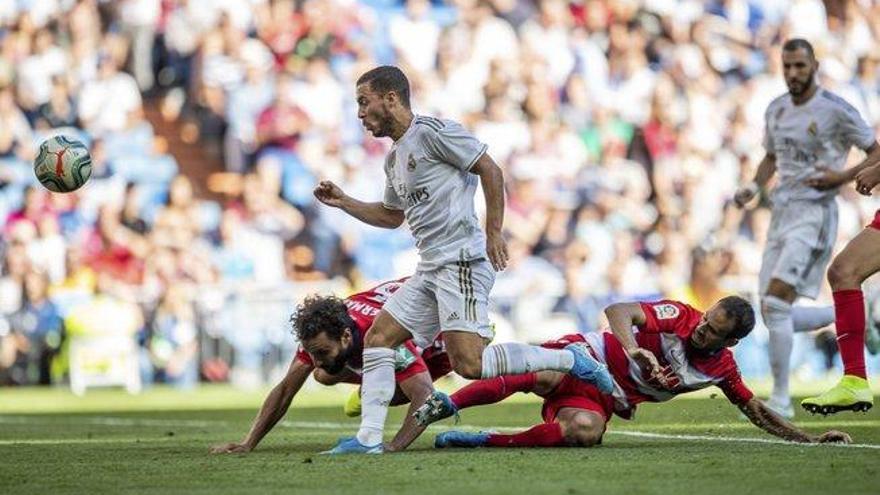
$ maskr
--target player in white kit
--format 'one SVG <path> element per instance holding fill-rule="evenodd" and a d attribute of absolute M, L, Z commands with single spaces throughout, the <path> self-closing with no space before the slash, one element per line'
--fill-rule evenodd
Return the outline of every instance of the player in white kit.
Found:
<path fill-rule="evenodd" d="M 382 65 L 362 75 L 357 82 L 358 117 L 374 137 L 390 137 L 394 142 L 385 160 L 386 185 L 383 202 L 367 203 L 351 198 L 332 182 L 322 181 L 315 190 L 315 197 L 329 206 L 338 207 L 362 221 L 378 227 L 397 228 L 406 220 L 415 238 L 421 259 L 414 275 L 391 297 L 377 316 L 365 340 L 363 353 L 362 420 L 357 436 L 341 440 L 329 453 L 382 453 L 382 437 L 388 405 L 394 393 L 394 348 L 410 338 L 422 348 L 431 344 L 440 331 L 454 371 L 465 378 L 476 379 L 541 370 L 563 371 L 608 391 L 614 386 L 607 368 L 592 357 L 583 345 L 554 350 L 514 343 L 485 346 L 493 334 L 488 317 L 488 298 L 497 270 L 505 269 L 508 254 L 502 234 L 504 208 L 503 173 L 486 152 L 487 147 L 454 121 L 412 114 L 409 101 L 409 81 L 399 68 Z M 480 227 L 474 208 L 474 196 L 479 180 L 483 187 L 487 207 L 485 235 Z"/>
<path fill-rule="evenodd" d="M 789 92 L 772 101 L 765 114 L 764 156 L 752 182 L 737 191 L 735 198 L 738 205 L 744 206 L 763 188 L 774 174 L 778 174 L 778 184 L 771 193 L 772 215 L 760 273 L 761 310 L 770 334 L 770 362 L 775 385 L 767 405 L 788 418 L 793 416 L 788 384 L 793 334 L 792 303 L 799 297 L 815 298 L 818 294 L 837 234 L 838 213 L 835 198 L 840 186 L 852 180 L 867 162 L 843 171 L 850 148 L 855 146 L 870 153 L 876 145 L 873 129 L 861 118 L 857 110 L 840 97 L 817 85 L 816 76 L 818 65 L 811 45 L 804 39 L 791 39 L 784 44 L 782 53 L 783 71 Z M 816 328 L 823 326 L 834 319 L 833 307 L 816 312 Z"/>

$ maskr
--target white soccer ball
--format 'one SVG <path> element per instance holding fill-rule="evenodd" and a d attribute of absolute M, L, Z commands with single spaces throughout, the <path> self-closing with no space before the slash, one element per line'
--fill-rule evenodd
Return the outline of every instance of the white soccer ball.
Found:
<path fill-rule="evenodd" d="M 92 172 L 91 157 L 87 148 L 83 143 L 65 136 L 59 135 L 46 140 L 40 145 L 38 154 L 34 162 L 34 171 L 37 178 L 42 185 L 52 192 L 65 193 L 74 191 L 82 187 L 88 180 Z"/>

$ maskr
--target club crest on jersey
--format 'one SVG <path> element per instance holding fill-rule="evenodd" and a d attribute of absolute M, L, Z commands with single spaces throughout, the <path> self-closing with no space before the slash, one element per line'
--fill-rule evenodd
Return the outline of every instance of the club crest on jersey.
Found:
<path fill-rule="evenodd" d="M 415 158 L 411 155 L 410 154 L 408 159 L 407 166 L 407 170 L 410 172 L 414 171 L 417 165 Z"/>
<path fill-rule="evenodd" d="M 806 132 L 815 138 L 818 132 L 818 127 L 816 122 L 812 121 L 808 127 Z"/>
<path fill-rule="evenodd" d="M 668 319 L 673 319 L 679 316 L 680 312 L 676 306 L 672 304 L 661 304 L 657 305 L 652 306 L 656 315 L 657 319 L 663 320 Z"/>

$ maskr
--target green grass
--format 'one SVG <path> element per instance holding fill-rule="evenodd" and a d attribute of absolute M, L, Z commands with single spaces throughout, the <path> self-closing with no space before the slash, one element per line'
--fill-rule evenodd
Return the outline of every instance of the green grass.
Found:
<path fill-rule="evenodd" d="M 333 444 L 338 437 L 355 432 L 357 421 L 343 417 L 340 407 L 346 392 L 320 388 L 298 397 L 286 419 L 252 454 L 209 456 L 209 446 L 241 439 L 266 391 L 243 392 L 225 387 L 205 387 L 187 394 L 157 387 L 135 398 L 117 390 L 97 390 L 80 399 L 58 389 L 0 389 L 0 492 L 13 494 L 44 493 L 276 493 L 365 494 L 376 493 L 473 494 L 639 494 L 648 493 L 777 494 L 879 493 L 880 487 L 880 415 L 876 412 L 814 418 L 800 413 L 795 421 L 813 433 L 833 428 L 848 431 L 858 444 L 869 444 L 876 448 L 757 443 L 747 439 L 772 439 L 738 418 L 738 412 L 719 395 L 703 394 L 701 398 L 640 407 L 636 421 L 612 420 L 603 445 L 592 449 L 478 450 L 434 451 L 430 446 L 435 432 L 452 425 L 449 421 L 426 433 L 407 454 L 331 457 L 315 455 Z M 527 427 L 538 421 L 540 405 L 523 399 L 464 412 L 460 427 Z M 389 419 L 389 431 L 399 422 L 404 410 L 396 408 Z M 699 439 L 682 439 L 676 435 L 693 435 Z M 645 437 L 642 433 L 657 433 L 661 437 Z"/>

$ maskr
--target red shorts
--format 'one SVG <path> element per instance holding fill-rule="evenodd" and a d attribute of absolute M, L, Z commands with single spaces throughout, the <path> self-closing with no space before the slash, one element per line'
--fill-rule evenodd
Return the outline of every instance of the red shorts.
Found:
<path fill-rule="evenodd" d="M 436 350 L 434 347 L 424 350 L 421 356 L 433 381 L 434 381 L 452 372 L 452 367 L 447 354 L 444 350 Z"/>
<path fill-rule="evenodd" d="M 565 375 L 557 387 L 549 394 L 545 398 L 542 410 L 542 417 L 546 424 L 555 422 L 558 412 L 563 408 L 572 408 L 583 409 L 595 412 L 601 415 L 607 423 L 610 419 L 614 409 L 614 402 L 612 396 L 603 394 L 593 384 L 588 384 L 569 375 Z"/>
<path fill-rule="evenodd" d="M 873 221 L 869 226 L 869 227 L 880 230 L 880 209 L 878 209 L 876 213 Z"/>

